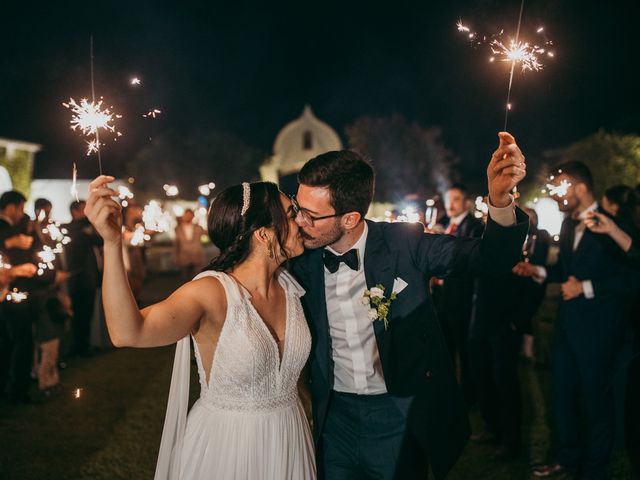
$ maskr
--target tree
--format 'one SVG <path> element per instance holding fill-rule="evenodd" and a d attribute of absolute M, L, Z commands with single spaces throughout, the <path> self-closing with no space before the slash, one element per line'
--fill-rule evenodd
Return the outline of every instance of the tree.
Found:
<path fill-rule="evenodd" d="M 395 114 L 390 117 L 360 117 L 352 124 L 346 127 L 348 143 L 351 148 L 367 156 L 371 159 L 377 174 L 375 197 L 377 201 L 396 202 L 410 195 L 418 195 L 421 199 L 443 191 L 452 180 L 452 166 L 457 160 L 443 144 L 441 138 L 441 129 L 437 127 L 425 128 L 414 122 L 410 123 L 401 115 Z"/>
<path fill-rule="evenodd" d="M 608 187 L 619 184 L 625 184 L 633 187 L 640 183 L 640 136 L 630 134 L 624 135 L 606 132 L 601 130 L 590 136 L 571 145 L 562 156 L 562 162 L 577 160 L 584 162 L 591 170 L 594 180 L 596 193 L 599 198 Z"/>
<path fill-rule="evenodd" d="M 155 137 L 152 143 L 141 150 L 127 167 L 127 174 L 135 178 L 134 191 L 139 195 L 153 197 L 163 194 L 163 184 L 177 185 L 180 191 L 180 197 L 187 199 L 198 197 L 198 186 L 213 181 L 216 185 L 216 190 L 246 181 L 258 180 L 258 167 L 262 158 L 260 152 L 229 133 L 216 131 L 195 131 L 186 135 L 170 130 Z"/>

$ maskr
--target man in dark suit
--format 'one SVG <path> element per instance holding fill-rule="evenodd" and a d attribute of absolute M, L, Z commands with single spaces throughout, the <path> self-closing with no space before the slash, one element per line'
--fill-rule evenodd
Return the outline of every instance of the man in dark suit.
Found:
<path fill-rule="evenodd" d="M 545 268 L 522 262 L 513 270 L 519 274 L 562 284 L 562 299 L 560 303 L 555 328 L 555 340 L 553 350 L 553 406 L 555 433 L 557 438 L 554 462 L 547 465 L 534 466 L 533 474 L 539 477 L 549 477 L 572 470 L 580 470 L 581 478 L 595 479 L 608 478 L 608 465 L 613 444 L 614 418 L 613 392 L 614 360 L 622 344 L 625 327 L 624 307 L 626 294 L 638 285 L 638 274 L 627 266 L 620 250 L 608 235 L 595 233 L 587 229 L 584 221 L 595 211 L 600 211 L 593 192 L 593 181 L 590 170 L 581 162 L 570 162 L 559 166 L 554 179 L 559 190 L 553 192 L 560 209 L 567 214 L 561 228 L 559 260 L 553 267 Z"/>
<path fill-rule="evenodd" d="M 70 277 L 68 283 L 68 288 L 73 310 L 72 325 L 74 354 L 82 356 L 90 355 L 90 342 L 89 344 L 91 321 L 93 316 L 96 291 L 100 283 L 100 274 L 95 250 L 103 243 L 84 213 L 85 201 L 73 201 L 70 206 L 72 220 L 66 227 L 71 241 L 65 246 L 66 256 Z"/>
<path fill-rule="evenodd" d="M 471 436 L 472 440 L 494 443 L 498 446 L 493 459 L 500 460 L 510 460 L 519 455 L 521 450 L 522 411 L 521 388 L 518 373 L 518 361 L 524 331 L 532 331 L 531 320 L 544 295 L 544 281 L 541 285 L 531 279 L 518 276 L 511 272 L 481 274 L 478 279 L 474 311 L 469 333 L 469 358 L 478 396 L 478 405 L 484 421 L 484 430 Z M 535 212 L 528 213 L 530 220 L 530 230 L 523 248 L 523 257 L 540 265 L 545 265 L 549 247 L 547 232 L 537 230 Z M 501 289 L 495 289 L 496 285 L 502 285 Z"/>
<path fill-rule="evenodd" d="M 23 403 L 29 402 L 28 392 L 33 351 L 32 324 L 43 309 L 43 292 L 55 279 L 55 271 L 47 270 L 36 276 L 37 252 L 41 246 L 28 231 L 31 219 L 25 219 L 24 211 L 25 197 L 18 191 L 7 191 L 0 198 L 0 245 L 7 258 L 6 263 L 16 266 L 20 266 L 18 275 L 11 275 L 9 288 L 28 293 L 28 298 L 20 302 L 5 301 L 3 305 L 3 317 L 5 324 L 5 331 L 8 337 L 8 376 L 5 389 L 10 402 Z"/>
<path fill-rule="evenodd" d="M 447 280 L 435 278 L 432 291 L 433 299 L 442 328 L 445 340 L 455 367 L 457 363 L 460 373 L 460 384 L 466 404 L 471 405 L 475 402 L 476 396 L 470 371 L 468 352 L 468 337 L 475 286 L 475 276 L 469 273 L 458 276 L 450 276 Z M 475 217 L 470 210 L 470 199 L 469 192 L 463 184 L 454 184 L 445 193 L 445 206 L 448 219 L 444 233 L 459 238 L 482 238 L 485 227 L 484 223 Z"/>
<path fill-rule="evenodd" d="M 306 247 L 311 249 L 295 262 L 293 269 L 306 291 L 303 301 L 313 340 L 310 362 L 310 390 L 312 395 L 317 463 L 321 478 L 334 480 L 371 478 L 390 479 L 425 479 L 429 465 L 437 478 L 443 478 L 458 458 L 468 438 L 469 428 L 466 412 L 428 290 L 430 277 L 490 269 L 506 272 L 517 262 L 528 225 L 527 216 L 515 210 L 509 191 L 525 176 L 524 158 L 511 135 L 500 133 L 500 144 L 488 167 L 491 218 L 482 239 L 455 238 L 450 236 L 425 234 L 421 224 L 377 223 L 363 220 L 373 196 L 374 176 L 372 167 L 356 153 L 348 151 L 329 152 L 307 162 L 299 174 L 297 201 L 293 205 Z"/>

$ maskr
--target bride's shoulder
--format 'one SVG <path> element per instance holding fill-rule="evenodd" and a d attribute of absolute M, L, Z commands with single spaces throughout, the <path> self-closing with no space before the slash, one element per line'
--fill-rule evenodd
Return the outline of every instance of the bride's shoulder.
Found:
<path fill-rule="evenodd" d="M 211 301 L 217 302 L 226 299 L 226 290 L 223 282 L 225 281 L 223 272 L 203 272 L 190 281 L 183 285 L 181 288 L 187 290 L 189 294 L 196 297 L 202 301 L 206 302 Z"/>

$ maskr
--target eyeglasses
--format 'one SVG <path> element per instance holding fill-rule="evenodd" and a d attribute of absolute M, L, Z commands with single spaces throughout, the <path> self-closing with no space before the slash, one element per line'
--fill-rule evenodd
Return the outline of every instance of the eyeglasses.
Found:
<path fill-rule="evenodd" d="M 293 211 L 294 215 L 294 219 L 299 217 L 305 225 L 313 227 L 315 222 L 320 220 L 337 217 L 344 215 L 344 213 L 338 213 L 329 215 L 319 216 L 314 216 L 310 214 L 307 210 L 303 208 L 298 204 L 297 200 L 294 195 L 289 197 L 291 201 L 291 207 Z"/>

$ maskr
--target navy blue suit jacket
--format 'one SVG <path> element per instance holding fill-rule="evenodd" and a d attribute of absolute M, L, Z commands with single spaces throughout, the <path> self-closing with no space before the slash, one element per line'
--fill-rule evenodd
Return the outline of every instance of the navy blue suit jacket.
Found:
<path fill-rule="evenodd" d="M 421 224 L 368 222 L 368 233 L 364 257 L 364 268 L 368 289 L 380 283 L 385 287 L 385 295 L 390 295 L 395 277 L 401 277 L 408 285 L 391 305 L 388 331 L 379 320 L 373 323 L 387 390 L 392 395 L 398 397 L 414 397 L 406 416 L 407 425 L 427 454 L 434 474 L 439 478 L 444 477 L 459 456 L 468 438 L 469 424 L 449 356 L 429 293 L 428 280 L 434 276 L 443 277 L 464 272 L 508 271 L 517 263 L 528 228 L 528 216 L 517 209 L 517 226 L 503 228 L 490 219 L 482 239 L 456 238 L 452 236 L 425 234 Z M 321 436 L 334 379 L 332 353 L 325 297 L 323 250 L 308 251 L 294 262 L 292 270 L 307 293 L 302 299 L 313 339 L 309 370 L 309 386 L 313 402 L 314 436 L 317 446 Z"/>

